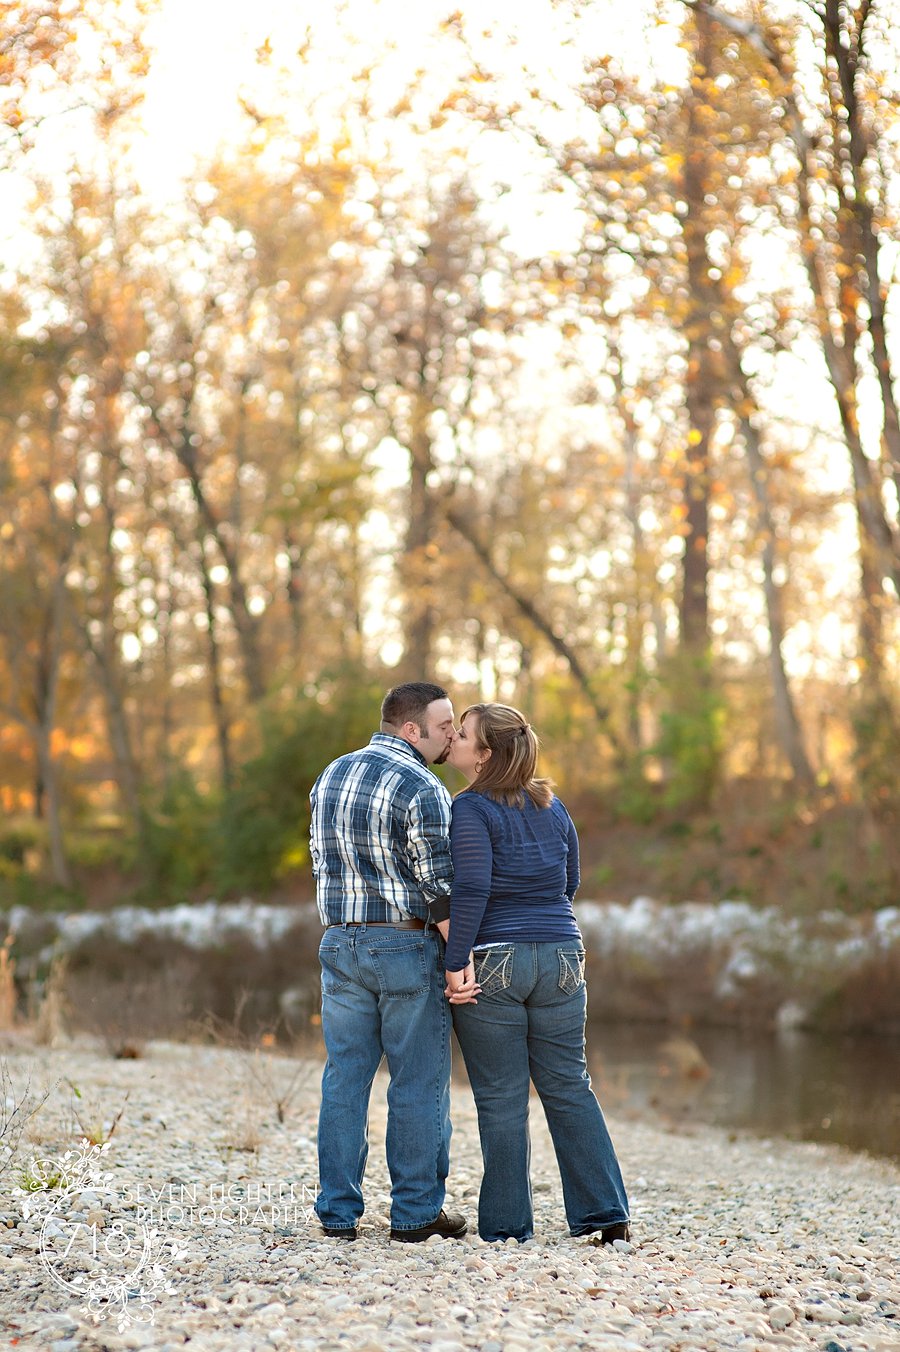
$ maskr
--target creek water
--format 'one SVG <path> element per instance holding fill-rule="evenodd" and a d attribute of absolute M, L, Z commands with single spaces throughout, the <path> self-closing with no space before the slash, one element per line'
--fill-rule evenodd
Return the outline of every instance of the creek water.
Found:
<path fill-rule="evenodd" d="M 833 1143 L 900 1161 L 900 1038 L 830 1035 L 791 1030 L 770 1034 L 718 1028 L 694 1028 L 686 1033 L 673 1033 L 656 1025 L 592 1024 L 587 1028 L 589 1065 L 597 1097 L 611 1115 L 653 1114 L 679 1128 L 698 1121 L 753 1134 Z"/>

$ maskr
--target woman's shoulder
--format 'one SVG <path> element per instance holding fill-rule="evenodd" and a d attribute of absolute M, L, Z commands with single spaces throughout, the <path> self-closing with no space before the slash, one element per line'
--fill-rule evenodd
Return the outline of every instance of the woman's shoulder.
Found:
<path fill-rule="evenodd" d="M 561 820 L 568 824 L 571 820 L 570 815 L 564 803 L 555 793 L 548 807 L 551 811 Z"/>
<path fill-rule="evenodd" d="M 452 804 L 452 814 L 454 818 L 469 815 L 491 816 L 490 809 L 494 804 L 483 794 L 470 790 L 464 790 L 454 797 Z"/>

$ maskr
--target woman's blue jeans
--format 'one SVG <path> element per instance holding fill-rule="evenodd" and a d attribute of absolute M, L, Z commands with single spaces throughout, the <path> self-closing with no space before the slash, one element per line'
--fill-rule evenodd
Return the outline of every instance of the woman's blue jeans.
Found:
<path fill-rule="evenodd" d="M 583 948 L 577 941 L 564 943 L 515 943 L 493 946 L 475 955 L 476 978 L 482 988 L 477 1004 L 453 1006 L 453 1020 L 476 1102 L 484 1168 L 479 1204 L 479 1234 L 484 1240 L 527 1239 L 533 1235 L 533 1211 L 530 1179 L 529 1094 L 532 1081 L 544 1108 L 560 1171 L 566 1216 L 572 1235 L 590 1233 L 629 1219 L 628 1203 L 619 1163 L 600 1107 L 593 1093 L 585 1056 L 586 995 Z"/>
<path fill-rule="evenodd" d="M 372 1081 L 384 1055 L 388 1064 L 386 1155 L 392 1185 L 391 1228 L 414 1229 L 434 1222 L 443 1205 L 449 1162 L 450 1011 L 444 996 L 443 943 L 435 928 L 421 931 L 362 925 L 328 927 L 321 940 L 322 1028 L 327 1054 L 318 1129 L 319 1191 L 314 1211 L 328 1227 L 352 1229 L 364 1211 L 362 1186 L 368 1152 L 368 1108 Z"/>

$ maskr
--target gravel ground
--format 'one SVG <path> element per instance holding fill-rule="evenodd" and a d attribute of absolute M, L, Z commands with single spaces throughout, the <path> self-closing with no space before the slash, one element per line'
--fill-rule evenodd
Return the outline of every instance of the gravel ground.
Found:
<path fill-rule="evenodd" d="M 84 1039 L 50 1051 L 20 1039 L 1 1049 L 20 1087 L 30 1066 L 33 1086 L 53 1086 L 14 1162 L 0 1177 L 0 1275 L 0 1346 L 53 1352 L 129 1348 L 213 1350 L 282 1348 L 452 1352 L 534 1352 L 735 1349 L 815 1348 L 827 1352 L 900 1352 L 900 1171 L 889 1164 L 828 1147 L 738 1137 L 710 1128 L 671 1131 L 651 1122 L 609 1118 L 632 1201 L 634 1243 L 602 1249 L 567 1235 L 552 1150 L 538 1102 L 533 1105 L 533 1168 L 537 1238 L 527 1245 L 488 1246 L 475 1237 L 408 1247 L 388 1240 L 388 1183 L 384 1160 L 384 1083 L 379 1075 L 373 1097 L 366 1212 L 357 1244 L 325 1240 L 310 1212 L 316 1176 L 315 1129 L 320 1065 L 269 1054 L 168 1043 L 150 1043 L 140 1060 L 114 1061 Z M 474 1228 L 480 1165 L 474 1110 L 468 1088 L 454 1086 L 452 1166 L 448 1204 L 465 1211 Z M 73 1157 L 54 1169 L 71 1188 L 34 1191 L 25 1218 L 15 1193 L 32 1154 L 55 1161 L 78 1141 L 80 1127 L 109 1126 L 123 1107 L 109 1145 L 95 1161 Z M 122 1307 L 101 1303 L 93 1317 L 75 1282 L 80 1274 L 82 1289 L 132 1292 Z M 47 1180 L 48 1165 L 29 1168 L 34 1181 Z M 147 1257 L 135 1276 L 135 1256 Z"/>

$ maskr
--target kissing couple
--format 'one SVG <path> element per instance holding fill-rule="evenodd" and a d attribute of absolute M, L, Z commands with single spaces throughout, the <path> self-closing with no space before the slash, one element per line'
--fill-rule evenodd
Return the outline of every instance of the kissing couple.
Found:
<path fill-rule="evenodd" d="M 403 1243 L 466 1234 L 466 1217 L 444 1209 L 450 1138 L 450 1030 L 452 1021 L 475 1099 L 483 1161 L 477 1231 L 485 1241 L 529 1240 L 534 1232 L 528 1122 L 531 1083 L 541 1099 L 558 1163 L 569 1230 L 607 1244 L 630 1239 L 628 1202 L 617 1157 L 587 1070 L 585 952 L 572 905 L 580 877 L 576 827 L 548 779 L 537 777 L 539 739 L 520 711 L 499 703 L 477 703 L 465 710 L 456 728 L 450 696 L 437 684 L 413 681 L 390 689 L 381 706 L 381 727 L 366 746 L 334 760 L 311 789 L 311 857 L 324 933 L 320 945 L 323 1035 L 327 1054 L 318 1127 L 319 1187 L 315 1210 L 326 1236 L 355 1241 L 364 1207 L 362 1187 L 368 1152 L 368 1109 L 372 1082 L 383 1057 L 388 1066 L 386 1153 L 391 1182 L 390 1238 Z M 465 777 L 468 786 L 453 799 L 429 767 L 447 762 Z"/>

